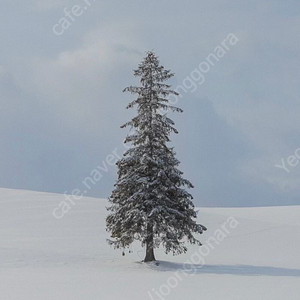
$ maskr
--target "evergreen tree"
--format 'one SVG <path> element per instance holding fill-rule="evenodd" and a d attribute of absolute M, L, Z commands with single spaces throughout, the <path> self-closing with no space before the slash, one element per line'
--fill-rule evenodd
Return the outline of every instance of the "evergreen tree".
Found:
<path fill-rule="evenodd" d="M 123 90 L 137 95 L 135 100 L 130 103 L 127 108 L 137 107 L 137 116 L 121 127 L 131 127 L 132 131 L 125 139 L 125 143 L 130 143 L 131 146 L 117 163 L 118 169 L 118 179 L 109 200 L 111 205 L 108 209 L 110 213 L 107 218 L 107 230 L 111 232 L 112 240 L 108 241 L 116 248 L 126 248 L 135 240 L 139 240 L 146 249 L 145 262 L 155 261 L 154 249 L 162 245 L 167 253 L 179 254 L 186 252 L 185 241 L 202 246 L 199 241 L 194 237 L 194 233 L 202 233 L 206 228 L 195 221 L 197 213 L 192 202 L 193 197 L 184 189 L 193 187 L 191 183 L 182 177 L 182 173 L 178 168 L 179 162 L 175 157 L 174 148 L 167 146 L 170 141 L 169 136 L 172 132 L 178 133 L 174 126 L 174 122 L 165 115 L 167 111 L 183 112 L 178 108 L 168 104 L 168 96 L 172 94 L 178 95 L 170 86 L 164 82 L 174 75 L 159 64 L 159 60 L 153 52 L 148 52 L 146 57 L 134 72 L 134 75 L 140 78 L 140 87 L 131 86 Z"/>

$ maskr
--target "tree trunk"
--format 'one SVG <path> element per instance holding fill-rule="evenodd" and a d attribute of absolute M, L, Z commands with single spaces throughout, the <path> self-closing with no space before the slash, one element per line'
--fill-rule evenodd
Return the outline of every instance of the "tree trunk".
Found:
<path fill-rule="evenodd" d="M 147 224 L 147 232 L 146 249 L 146 255 L 144 261 L 144 262 L 148 262 L 155 261 L 153 242 L 154 242 L 153 235 L 153 228 L 152 224 Z"/>

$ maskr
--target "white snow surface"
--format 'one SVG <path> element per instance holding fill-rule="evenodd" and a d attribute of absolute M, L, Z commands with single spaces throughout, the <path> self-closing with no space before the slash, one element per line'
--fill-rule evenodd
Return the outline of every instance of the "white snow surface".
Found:
<path fill-rule="evenodd" d="M 0 300 L 99 300 L 120 299 L 141 300 L 146 299 L 227 300 L 255 300 L 300 299 L 300 206 L 279 207 L 231 208 L 199 208 L 199 221 L 209 229 L 200 237 L 204 247 L 190 246 L 186 254 L 177 256 L 165 255 L 162 248 L 155 252 L 160 265 L 141 263 L 145 251 L 137 244 L 132 247 L 132 253 L 122 256 L 121 251 L 115 251 L 105 241 L 109 236 L 105 229 L 105 221 L 107 200 L 86 197 L 71 204 L 71 210 L 61 219 L 54 218 L 52 212 L 65 199 L 64 195 L 18 190 L 0 189 Z M 212 237 L 216 238 L 216 231 L 224 233 L 223 240 L 218 239 L 218 244 L 206 241 Z M 231 217 L 239 222 L 235 228 L 223 225 Z M 194 260 L 200 257 L 201 262 Z"/>

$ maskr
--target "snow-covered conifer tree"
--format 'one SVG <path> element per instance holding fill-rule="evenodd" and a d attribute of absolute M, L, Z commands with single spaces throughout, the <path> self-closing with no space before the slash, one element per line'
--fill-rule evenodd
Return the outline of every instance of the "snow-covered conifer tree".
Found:
<path fill-rule="evenodd" d="M 154 249 L 162 245 L 167 253 L 180 254 L 187 250 L 185 242 L 202 245 L 193 234 L 197 233 L 201 234 L 206 228 L 196 222 L 196 215 L 191 194 L 187 192 L 185 188 L 193 188 L 192 184 L 182 177 L 183 173 L 178 168 L 179 162 L 176 158 L 173 148 L 168 145 L 170 141 L 169 137 L 172 132 L 177 133 L 172 120 L 165 114 L 169 111 L 183 112 L 179 108 L 169 105 L 168 96 L 172 94 L 178 95 L 165 81 L 174 76 L 171 72 L 160 65 L 159 61 L 153 52 L 148 52 L 146 57 L 134 72 L 134 75 L 140 78 L 140 86 L 130 86 L 124 90 L 136 95 L 135 99 L 129 104 L 127 108 L 137 107 L 137 116 L 121 127 L 131 127 L 131 133 L 125 138 L 125 143 L 130 143 L 131 146 L 117 163 L 118 169 L 118 179 L 109 201 L 111 205 L 108 209 L 110 213 L 107 218 L 107 229 L 111 234 L 112 240 L 108 241 L 117 248 L 126 248 L 135 240 L 139 240 L 146 249 L 145 262 L 155 261 Z"/>

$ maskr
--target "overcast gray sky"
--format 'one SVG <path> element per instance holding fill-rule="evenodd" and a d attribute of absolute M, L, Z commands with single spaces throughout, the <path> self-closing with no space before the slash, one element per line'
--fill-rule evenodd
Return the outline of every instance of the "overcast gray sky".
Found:
<path fill-rule="evenodd" d="M 296 0 L 210 1 L 194 0 L 186 1 L 162 0 L 158 1 L 42 0 L 1 0 L 0 21 L 0 186 L 62 193 L 84 188 L 82 182 L 98 165 L 103 167 L 101 179 L 86 194 L 99 197 L 108 197 L 116 177 L 116 169 L 105 162 L 107 156 L 115 150 L 120 154 L 124 149 L 122 142 L 128 130 L 118 128 L 133 114 L 124 109 L 132 97 L 122 93 L 123 88 L 136 82 L 131 73 L 148 50 L 154 50 L 163 65 L 176 73 L 172 81 L 174 88 L 184 85 L 186 90 L 176 104 L 184 109 L 184 114 L 172 115 L 180 132 L 173 140 L 182 169 L 195 186 L 193 193 L 196 205 L 215 206 L 239 206 L 300 204 L 300 162 L 300 106 L 299 61 L 300 57 L 300 3 Z M 207 64 L 198 65 L 207 61 L 207 57 L 221 47 L 226 52 L 206 70 Z M 239 40 L 234 45 L 221 43 L 232 33 Z M 189 80 L 199 76 L 199 69 L 203 79 Z"/>

